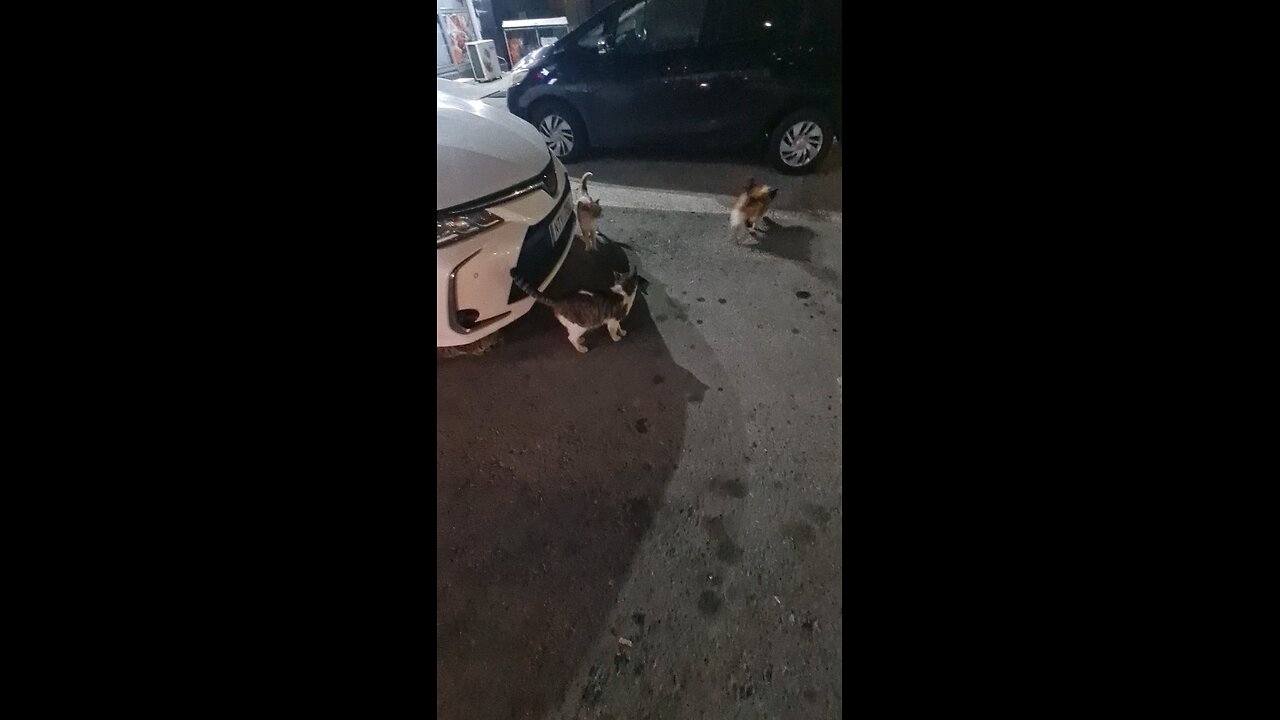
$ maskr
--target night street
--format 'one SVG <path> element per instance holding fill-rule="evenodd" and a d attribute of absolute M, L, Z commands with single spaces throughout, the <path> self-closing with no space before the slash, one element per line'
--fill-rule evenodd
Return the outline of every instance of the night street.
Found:
<path fill-rule="evenodd" d="M 842 444 L 842 148 L 837 145 L 818 173 L 798 178 L 778 176 L 764 165 L 719 158 L 682 159 L 673 155 L 599 156 L 566 167 L 575 184 L 585 169 L 594 173 L 590 191 L 605 207 L 600 226 L 609 239 L 631 245 L 650 284 L 623 325 L 629 334 L 616 344 L 603 329 L 586 335 L 589 354 L 575 352 L 548 307 L 540 306 L 498 334 L 499 341 L 484 354 L 437 360 L 437 714 L 446 720 L 516 718 L 840 718 L 842 714 Z M 727 238 L 730 197 L 751 177 L 782 188 L 770 215 L 776 225 L 763 240 L 737 247 Z M 588 258 L 578 243 L 547 295 L 574 293 L 616 246 Z"/>

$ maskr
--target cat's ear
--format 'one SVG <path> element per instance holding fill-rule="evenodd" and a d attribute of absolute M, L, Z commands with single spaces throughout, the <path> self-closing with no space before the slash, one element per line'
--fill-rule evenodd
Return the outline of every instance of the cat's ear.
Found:
<path fill-rule="evenodd" d="M 746 187 L 748 191 L 756 186 L 756 181 L 754 177 L 748 179 Z"/>

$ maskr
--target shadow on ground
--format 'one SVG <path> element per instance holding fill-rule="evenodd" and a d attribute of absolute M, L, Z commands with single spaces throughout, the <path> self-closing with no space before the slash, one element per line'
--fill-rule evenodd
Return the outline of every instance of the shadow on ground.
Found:
<path fill-rule="evenodd" d="M 688 403 L 701 402 L 707 386 L 674 362 L 656 327 L 642 295 L 624 325 L 629 335 L 615 344 L 603 329 L 587 335 L 589 354 L 576 353 L 548 308 L 540 305 L 504 331 L 503 342 L 486 355 L 437 361 L 437 717 L 447 720 L 539 718 L 563 701 L 573 674 L 606 624 L 617 592 L 663 498 L 663 491 L 681 457 Z M 621 255 L 617 248 L 589 257 L 577 245 L 547 294 L 554 296 L 607 282 Z"/>
<path fill-rule="evenodd" d="M 774 221 L 766 221 L 768 231 L 761 234 L 754 240 L 748 239 L 744 245 L 750 249 L 801 263 L 809 263 L 813 260 L 811 246 L 815 235 L 814 231 L 804 225 L 783 225 Z"/>

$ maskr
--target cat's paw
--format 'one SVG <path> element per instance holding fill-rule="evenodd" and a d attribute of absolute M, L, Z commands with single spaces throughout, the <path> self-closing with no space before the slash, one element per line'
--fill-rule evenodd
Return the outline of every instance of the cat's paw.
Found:
<path fill-rule="evenodd" d="M 589 352 L 589 348 L 584 345 L 574 345 L 575 349 L 580 353 L 586 354 L 585 353 Z"/>

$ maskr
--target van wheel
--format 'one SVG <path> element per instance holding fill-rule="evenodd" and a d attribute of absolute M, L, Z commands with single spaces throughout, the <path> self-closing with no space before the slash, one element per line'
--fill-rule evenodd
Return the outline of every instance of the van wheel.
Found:
<path fill-rule="evenodd" d="M 833 130 L 831 120 L 820 110 L 804 109 L 793 113 L 784 118 L 769 136 L 768 151 L 772 165 L 782 173 L 790 175 L 806 174 L 815 171 L 829 152 L 833 138 Z"/>
<path fill-rule="evenodd" d="M 563 103 L 547 103 L 538 107 L 534 114 L 534 125 L 543 136 L 551 152 L 564 163 L 570 163 L 582 159 L 587 149 L 587 136 L 584 123 L 576 111 Z"/>

